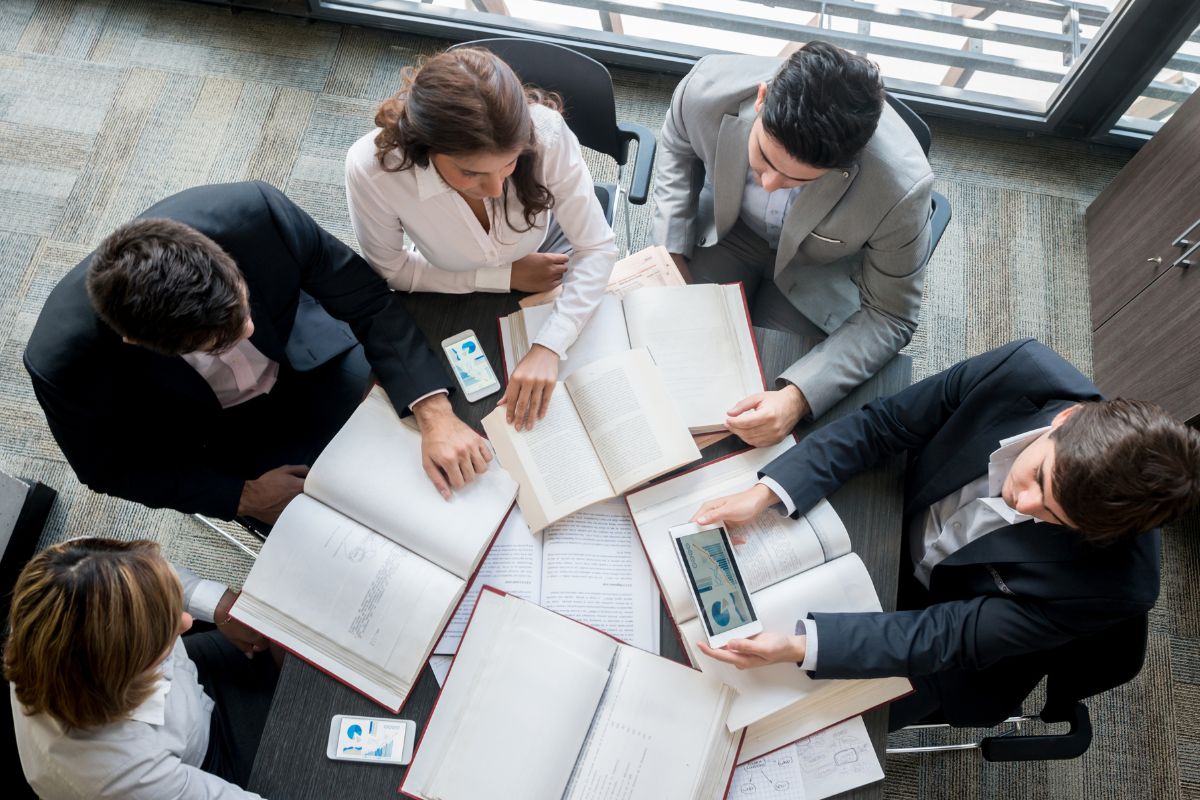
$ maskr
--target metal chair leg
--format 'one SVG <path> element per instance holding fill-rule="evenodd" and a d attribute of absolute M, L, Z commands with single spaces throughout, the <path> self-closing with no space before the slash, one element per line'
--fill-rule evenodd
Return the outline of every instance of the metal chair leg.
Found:
<path fill-rule="evenodd" d="M 982 741 L 968 743 L 904 747 L 888 747 L 885 752 L 890 755 L 971 750 L 981 749 Z M 1014 726 L 1013 730 L 1004 732 L 999 736 L 1019 735 L 1023 730 L 1024 723 L 1037 720 L 1037 716 L 1021 715 L 1008 718 L 1000 723 L 1002 725 L 1009 724 Z M 907 731 L 926 730 L 938 728 L 950 728 L 950 724 L 942 723 L 918 724 L 907 726 L 901 730 Z"/>
<path fill-rule="evenodd" d="M 248 555 L 253 559 L 257 559 L 257 554 L 206 517 L 198 513 L 191 515 L 204 525 L 231 543 L 236 547 Z M 247 528 L 249 532 L 254 533 Z"/>

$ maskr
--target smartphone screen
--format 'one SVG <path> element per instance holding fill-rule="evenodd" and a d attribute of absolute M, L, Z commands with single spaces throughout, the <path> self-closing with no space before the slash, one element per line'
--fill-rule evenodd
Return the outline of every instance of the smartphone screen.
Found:
<path fill-rule="evenodd" d="M 481 345 L 475 336 L 473 335 L 443 345 L 450 363 L 463 390 L 468 396 L 475 395 L 498 386 L 499 382 L 491 366 Z"/>
<path fill-rule="evenodd" d="M 710 637 L 757 621 L 738 567 L 733 558 L 727 536 L 723 528 L 718 527 L 680 536 L 676 540 L 693 591 L 703 612 L 702 617 Z"/>
<path fill-rule="evenodd" d="M 343 716 L 340 721 L 334 757 L 358 760 L 403 763 L 406 746 L 405 738 L 410 724 L 407 720 L 390 720 Z"/>

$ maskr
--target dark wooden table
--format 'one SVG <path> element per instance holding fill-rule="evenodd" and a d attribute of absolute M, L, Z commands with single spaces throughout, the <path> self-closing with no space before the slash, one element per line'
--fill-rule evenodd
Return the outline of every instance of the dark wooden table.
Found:
<path fill-rule="evenodd" d="M 300 660 L 291 656 L 285 661 L 248 787 L 272 800 L 395 797 L 406 768 L 388 765 L 367 765 L 328 760 L 325 753 L 330 719 L 335 715 L 390 716 L 382 708 Z M 894 609 L 901 538 L 902 464 L 898 458 L 886 466 L 854 478 L 829 499 L 849 529 L 854 549 L 866 565 L 886 610 Z M 496 317 L 518 308 L 513 295 L 445 295 L 413 294 L 405 300 L 437 353 L 442 339 L 472 326 L 498 373 L 501 365 Z M 814 425 L 800 425 L 798 435 L 845 415 L 871 399 L 896 393 L 911 382 L 911 361 L 898 355 L 876 376 L 858 388 Z M 812 345 L 799 337 L 773 330 L 755 329 L 768 384 Z M 439 688 L 428 666 L 422 672 L 399 716 L 417 721 L 418 736 L 430 716 Z M 452 400 L 458 415 L 480 430 L 479 421 L 493 409 L 500 393 L 468 405 L 457 391 Z M 878 710 L 866 715 L 867 728 L 882 760 L 886 740 L 887 710 Z M 662 654 L 687 664 L 664 607 L 662 614 Z M 702 451 L 707 461 L 743 446 L 732 437 Z M 878 783 L 838 796 L 858 800 L 876 800 L 883 795 Z"/>

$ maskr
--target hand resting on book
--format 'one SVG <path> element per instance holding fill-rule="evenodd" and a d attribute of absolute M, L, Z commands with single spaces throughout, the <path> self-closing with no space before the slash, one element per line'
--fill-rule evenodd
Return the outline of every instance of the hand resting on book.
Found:
<path fill-rule="evenodd" d="M 730 664 L 741 670 L 778 663 L 794 662 L 798 664 L 804 660 L 805 654 L 806 637 L 802 635 L 790 635 L 769 631 L 765 631 L 752 637 L 732 640 L 721 649 L 713 649 L 703 642 L 697 642 L 697 647 L 706 655 L 714 659 Z"/>
<path fill-rule="evenodd" d="M 557 380 L 560 358 L 558 354 L 542 345 L 534 344 L 512 373 L 504 397 L 496 404 L 507 406 L 506 421 L 520 431 L 532 429 L 535 421 L 544 419 Z"/>
<path fill-rule="evenodd" d="M 728 429 L 752 446 L 761 447 L 775 444 L 783 440 L 811 410 L 800 388 L 788 383 L 782 390 L 758 392 L 743 399 L 727 412 L 726 425 Z"/>
<path fill-rule="evenodd" d="M 748 489 L 738 493 L 721 497 L 705 502 L 692 517 L 690 521 L 705 525 L 717 522 L 730 523 L 740 523 L 752 520 L 762 513 L 770 506 L 780 501 L 773 491 L 764 484 L 756 484 Z M 745 536 L 730 529 L 730 537 L 735 545 L 745 544 Z"/>

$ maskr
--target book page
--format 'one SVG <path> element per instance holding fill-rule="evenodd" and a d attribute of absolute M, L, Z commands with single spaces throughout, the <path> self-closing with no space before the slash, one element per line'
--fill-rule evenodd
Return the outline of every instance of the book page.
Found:
<path fill-rule="evenodd" d="M 607 682 L 612 661 L 619 644 L 607 636 L 514 597 L 485 591 L 481 597 L 402 788 L 418 796 L 446 800 L 475 800 L 481 797 L 522 798 L 526 800 L 560 800 Z"/>
<path fill-rule="evenodd" d="M 306 494 L 467 580 L 511 505 L 518 485 L 494 460 L 487 471 L 462 489 L 455 490 L 450 501 L 443 500 L 423 470 L 420 433 L 402 423 L 383 390 L 376 386 L 322 453 L 305 480 Z"/>
<path fill-rule="evenodd" d="M 644 349 L 637 349 L 595 362 L 579 369 L 565 383 L 597 455 L 616 494 L 701 457 L 686 427 L 680 422 L 676 408 L 667 394 L 660 372 Z"/>
<path fill-rule="evenodd" d="M 363 670 L 362 661 L 375 666 L 377 672 L 395 676 L 399 687 L 411 685 L 465 585 L 463 580 L 303 494 L 287 506 L 266 542 L 241 592 L 277 612 L 276 625 L 283 616 L 295 622 L 288 627 L 309 652 L 314 649 L 330 656 L 319 665 L 351 683 L 355 680 L 343 669 L 347 660 L 336 658 L 339 650 L 355 656 L 353 667 Z"/>
<path fill-rule="evenodd" d="M 559 362 L 558 380 L 563 381 L 579 368 L 609 355 L 630 350 L 623 309 L 619 297 L 604 295 L 592 316 L 567 351 L 567 357 Z M 517 364 L 528 352 L 537 333 L 553 312 L 552 304 L 523 309 L 508 316 L 508 325 L 500 327 L 505 353 L 505 366 L 510 378 Z M 511 339 L 512 358 L 507 357 Z"/>
<path fill-rule="evenodd" d="M 697 284 L 681 287 L 644 288 L 632 292 L 623 300 L 631 348 L 645 347 L 662 370 L 665 383 L 685 422 L 693 434 L 723 429 L 727 411 L 741 399 L 763 388 L 754 351 L 744 348 L 751 331 L 744 309 L 739 308 L 737 317 L 731 317 L 726 288 L 733 289 L 741 300 L 740 286 L 725 287 L 714 284 Z"/>
<path fill-rule="evenodd" d="M 621 297 L 636 289 L 655 286 L 682 286 L 687 285 L 666 248 L 660 245 L 655 245 L 644 249 L 616 262 L 606 289 L 606 293 Z"/>
<path fill-rule="evenodd" d="M 633 800 L 688 800 L 714 797 L 699 790 L 712 766 L 709 762 L 715 737 L 728 742 L 734 740 L 722 726 L 730 692 L 717 681 L 661 657 L 623 646 L 614 661 L 611 678 L 593 721 L 575 771 L 564 797 L 568 800 Z M 723 790 L 727 772 L 719 783 Z"/>
<path fill-rule="evenodd" d="M 751 592 L 758 590 L 849 553 L 852 549 L 848 533 L 827 499 L 821 499 L 815 508 L 795 521 L 771 508 L 749 522 L 729 525 L 728 530 L 745 541 L 734 545 L 735 557 Z"/>
<path fill-rule="evenodd" d="M 764 793 L 773 800 L 820 800 L 880 780 L 885 777 L 861 716 L 857 716 L 739 766 L 734 774 L 730 792 L 735 796 L 760 795 Z"/>
<path fill-rule="evenodd" d="M 623 499 L 612 499 L 595 504 L 573 514 L 546 528 L 541 534 L 543 549 L 541 596 L 528 598 L 551 610 L 603 631 L 635 647 L 656 653 L 659 649 L 660 596 Z"/>
<path fill-rule="evenodd" d="M 635 288 L 646 286 L 679 286 L 687 284 L 664 246 L 651 246 L 616 262 L 605 291 L 620 297 Z M 525 308 L 551 303 L 560 295 L 562 290 L 560 286 L 547 291 L 527 296 L 519 301 L 520 307 Z"/>
<path fill-rule="evenodd" d="M 518 431 L 506 421 L 506 408 L 500 405 L 483 420 L 483 427 L 495 447 L 500 461 L 512 474 L 519 484 L 518 503 L 531 529 L 536 532 L 553 522 L 593 503 L 614 496 L 615 492 L 607 477 L 586 430 L 564 385 L 559 383 L 552 394 L 546 415 L 531 429 Z"/>
<path fill-rule="evenodd" d="M 758 470 L 790 448 L 793 442 L 788 438 L 772 447 L 747 450 L 630 494 L 627 498 L 637 529 L 674 621 L 679 624 L 697 615 L 688 584 L 676 555 L 669 528 L 688 522 L 705 501 L 741 491 L 756 483 Z"/>
<path fill-rule="evenodd" d="M 796 622 L 812 611 L 839 612 L 881 611 L 881 607 L 871 579 L 857 554 L 850 554 L 754 593 L 751 600 L 764 630 L 791 634 L 795 632 Z M 738 696 L 729 715 L 730 730 L 737 730 L 792 704 L 804 700 L 827 685 L 843 681 L 819 681 L 811 678 L 793 663 L 774 664 L 749 670 L 740 670 L 704 655 L 695 645 L 705 637 L 699 619 L 681 625 L 681 635 L 693 661 L 699 668 L 737 690 Z M 835 721 L 860 713 L 862 708 L 844 714 Z"/>
<path fill-rule="evenodd" d="M 542 538 L 533 534 L 519 509 L 513 509 L 506 520 L 479 569 L 445 629 L 433 652 L 437 654 L 452 655 L 457 651 L 461 639 L 482 587 L 488 585 L 541 605 Z"/>

